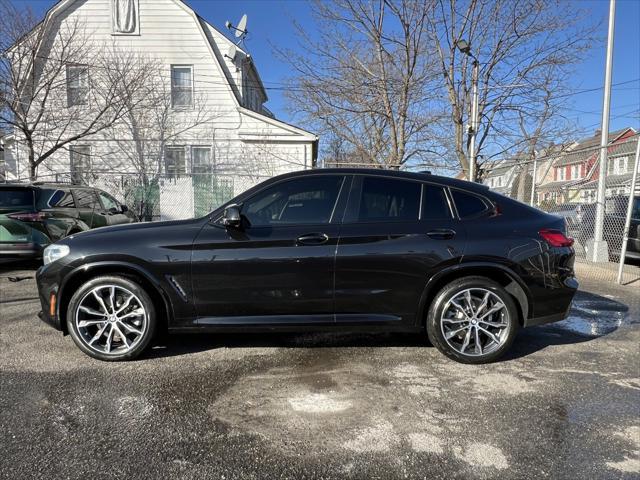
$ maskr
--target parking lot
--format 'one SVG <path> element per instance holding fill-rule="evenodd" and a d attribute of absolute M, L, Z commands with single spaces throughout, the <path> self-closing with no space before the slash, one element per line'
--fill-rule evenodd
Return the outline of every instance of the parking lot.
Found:
<path fill-rule="evenodd" d="M 33 268 L 3 267 L 0 273 L 0 475 L 4 478 L 545 478 L 637 478 L 640 473 L 640 299 L 638 283 L 622 287 L 581 278 L 581 289 L 567 322 L 521 331 L 511 354 L 504 361 L 484 366 L 463 366 L 446 359 L 424 339 L 409 335 L 315 334 L 278 334 L 175 336 L 161 342 L 140 360 L 128 363 L 101 363 L 82 354 L 70 340 L 39 321 Z"/>

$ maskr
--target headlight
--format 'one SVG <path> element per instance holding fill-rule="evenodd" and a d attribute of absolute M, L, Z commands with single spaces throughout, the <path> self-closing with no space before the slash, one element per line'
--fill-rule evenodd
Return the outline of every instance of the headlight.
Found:
<path fill-rule="evenodd" d="M 43 258 L 43 262 L 45 266 L 68 255 L 70 251 L 69 247 L 65 245 L 58 245 L 54 244 L 48 246 L 44 249 Z"/>

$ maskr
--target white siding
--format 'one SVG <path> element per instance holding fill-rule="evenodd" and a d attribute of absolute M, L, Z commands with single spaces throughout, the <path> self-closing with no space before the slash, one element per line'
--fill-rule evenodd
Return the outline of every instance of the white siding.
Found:
<path fill-rule="evenodd" d="M 158 59 L 166 66 L 166 82 L 170 81 L 171 65 L 192 65 L 195 95 L 204 95 L 204 106 L 210 117 L 208 121 L 184 134 L 175 144 L 186 147 L 187 174 L 189 171 L 191 145 L 211 146 L 213 163 L 217 171 L 230 174 L 234 172 L 247 176 L 248 180 L 234 183 L 235 194 L 268 176 L 310 167 L 312 147 L 315 137 L 307 132 L 242 109 L 242 76 L 230 59 L 224 57 L 231 42 L 204 21 L 197 18 L 189 8 L 178 0 L 139 0 L 139 35 L 112 35 L 110 0 L 76 0 L 68 5 L 64 1 L 58 4 L 63 9 L 56 22 L 64 25 L 77 19 L 86 24 L 86 31 L 90 34 L 91 46 L 109 46 L 139 52 Z M 93 169 L 98 173 L 106 171 L 133 173 L 137 171 L 119 151 L 112 134 L 106 132 L 82 140 L 78 143 L 91 145 Z M 38 173 L 40 177 L 69 172 L 69 151 L 61 150 L 39 167 Z M 16 175 L 25 178 L 27 174 L 27 162 L 21 162 L 19 170 L 17 165 L 13 167 Z M 244 58 L 244 53 L 239 49 L 239 62 Z"/>

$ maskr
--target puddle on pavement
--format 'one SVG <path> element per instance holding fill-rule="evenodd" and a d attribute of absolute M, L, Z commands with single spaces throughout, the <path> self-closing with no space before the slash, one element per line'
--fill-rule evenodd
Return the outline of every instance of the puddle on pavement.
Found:
<path fill-rule="evenodd" d="M 551 324 L 550 327 L 566 330 L 583 335 L 592 336 L 596 337 L 605 335 L 617 330 L 620 326 L 629 322 L 628 316 L 626 311 L 616 310 L 616 306 L 605 302 L 596 302 L 595 301 L 574 301 L 569 317 L 562 321 Z"/>

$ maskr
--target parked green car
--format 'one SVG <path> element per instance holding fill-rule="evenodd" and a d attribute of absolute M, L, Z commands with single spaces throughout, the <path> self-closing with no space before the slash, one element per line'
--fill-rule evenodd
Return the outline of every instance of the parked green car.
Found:
<path fill-rule="evenodd" d="M 72 234 L 98 227 L 136 222 L 137 218 L 130 210 L 104 191 L 94 188 L 74 185 L 34 183 L 35 184 L 0 184 L 0 261 L 20 259 L 36 259 L 41 257 L 43 249 L 49 244 Z"/>

